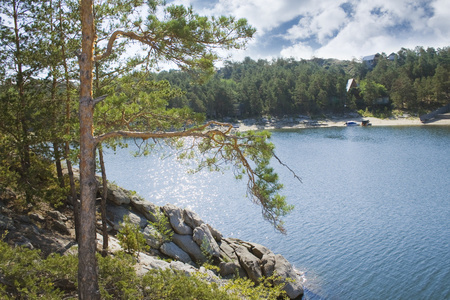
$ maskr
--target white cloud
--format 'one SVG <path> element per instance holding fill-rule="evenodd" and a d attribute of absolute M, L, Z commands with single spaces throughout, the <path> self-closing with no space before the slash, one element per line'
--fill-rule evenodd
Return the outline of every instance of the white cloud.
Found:
<path fill-rule="evenodd" d="M 247 18 L 250 24 L 257 28 L 256 38 L 250 43 L 247 51 L 232 52 L 232 59 L 239 60 L 246 56 L 256 59 L 270 56 L 281 57 L 311 58 L 312 56 L 328 58 L 351 59 L 381 52 L 389 53 L 399 51 L 402 47 L 413 48 L 417 46 L 432 47 L 443 47 L 450 46 L 450 9 L 448 9 L 448 0 L 288 0 L 218 0 L 214 1 L 196 0 L 175 0 L 186 5 L 192 4 L 199 13 L 210 15 L 233 15 L 239 18 Z M 273 32 L 284 38 L 284 43 L 279 39 L 273 39 Z M 295 19 L 299 20 L 297 24 L 290 23 Z"/>
<path fill-rule="evenodd" d="M 292 58 L 299 59 L 303 58 L 306 59 L 312 58 L 314 55 L 314 51 L 310 46 L 300 43 L 298 43 L 294 45 L 286 48 L 281 51 L 280 53 L 282 57 Z"/>
<path fill-rule="evenodd" d="M 427 23 L 428 27 L 433 29 L 433 33 L 440 39 L 441 46 L 450 45 L 450 11 L 449 4 L 447 0 L 438 0 L 434 1 L 432 5 L 435 13 L 434 16 L 429 19 Z"/>
<path fill-rule="evenodd" d="M 434 9 L 434 16 L 430 18 L 430 9 L 426 10 L 423 3 L 407 1 L 408 0 L 390 1 L 385 0 L 373 1 L 350 1 L 353 11 L 350 18 L 341 6 L 333 5 L 324 11 L 317 10 L 308 12 L 307 17 L 300 19 L 299 23 L 287 30 L 285 38 L 295 43 L 282 51 L 281 55 L 296 53 L 302 53 L 302 51 L 293 51 L 293 49 L 305 49 L 308 41 L 313 40 L 318 45 L 313 51 L 313 55 L 318 57 L 347 59 L 358 58 L 362 56 L 379 52 L 396 52 L 402 47 L 411 48 L 422 45 L 435 47 L 449 46 L 450 10 L 441 8 L 446 7 L 445 0 L 434 1 L 431 5 Z M 300 56 L 305 59 L 312 54 L 305 50 L 306 56 Z M 323 4 L 327 1 L 319 1 Z"/>

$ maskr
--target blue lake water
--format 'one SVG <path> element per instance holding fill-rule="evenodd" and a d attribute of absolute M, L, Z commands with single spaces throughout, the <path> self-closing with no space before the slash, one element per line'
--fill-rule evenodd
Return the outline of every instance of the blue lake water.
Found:
<path fill-rule="evenodd" d="M 413 127 L 379 127 L 325 128 L 279 131 L 274 132 L 272 138 L 278 156 L 302 178 L 301 184 L 282 166 L 274 164 L 285 187 L 283 193 L 296 208 L 285 220 L 288 235 L 281 235 L 262 219 L 259 208 L 245 196 L 246 188 L 244 181 L 236 181 L 231 171 L 223 173 L 202 172 L 192 175 L 185 173 L 189 168 L 178 163 L 174 156 L 161 160 L 158 154 L 148 157 L 134 157 L 128 153 L 133 148 L 118 150 L 115 156 L 111 150 L 106 153 L 107 178 L 128 189 L 136 191 L 146 199 L 159 205 L 170 203 L 196 211 L 201 217 L 228 237 L 234 237 L 262 244 L 283 255 L 298 269 L 304 273 L 306 293 L 305 299 L 450 299 L 450 127 L 417 126 Z"/>

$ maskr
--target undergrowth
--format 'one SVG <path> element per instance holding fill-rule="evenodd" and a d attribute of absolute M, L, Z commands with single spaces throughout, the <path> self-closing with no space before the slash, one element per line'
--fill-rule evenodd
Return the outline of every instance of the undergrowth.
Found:
<path fill-rule="evenodd" d="M 234 279 L 224 286 L 220 286 L 216 283 L 203 281 L 201 276 L 186 276 L 184 272 L 169 270 L 151 270 L 141 277 L 137 275 L 134 266 L 136 258 L 124 252 L 118 252 L 113 255 L 104 257 L 97 255 L 99 271 L 99 284 L 102 299 L 170 299 L 235 300 L 244 298 L 249 299 L 277 299 L 284 298 L 285 294 L 282 290 L 283 284 L 273 285 L 274 278 L 263 278 L 258 286 L 247 279 Z M 43 259 L 39 250 L 32 250 L 22 247 L 11 248 L 2 238 L 0 242 L 0 299 L 77 299 L 77 256 L 53 254 Z"/>

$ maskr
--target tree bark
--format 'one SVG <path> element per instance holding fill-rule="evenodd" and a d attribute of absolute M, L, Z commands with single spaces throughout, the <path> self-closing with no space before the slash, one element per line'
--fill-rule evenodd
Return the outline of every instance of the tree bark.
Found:
<path fill-rule="evenodd" d="M 81 200 L 80 221 L 78 278 L 79 290 L 79 299 L 100 299 L 100 295 L 98 283 L 96 253 L 96 238 L 95 195 L 97 188 L 95 176 L 95 153 L 96 143 L 93 133 L 93 116 L 94 108 L 92 94 L 93 48 L 94 50 L 95 36 L 93 13 L 93 0 L 81 0 L 81 7 L 82 35 L 82 51 L 79 57 L 80 75 L 80 104 L 79 108 L 80 128 L 80 176 Z"/>
<path fill-rule="evenodd" d="M 106 214 L 106 207 L 107 193 L 108 189 L 107 182 L 106 172 L 104 163 L 102 146 L 100 144 L 99 149 L 99 157 L 101 169 L 102 177 L 102 187 L 103 185 L 102 191 L 101 208 L 102 228 L 103 242 L 102 253 L 103 258 L 107 255 L 108 243 L 107 221 Z"/>

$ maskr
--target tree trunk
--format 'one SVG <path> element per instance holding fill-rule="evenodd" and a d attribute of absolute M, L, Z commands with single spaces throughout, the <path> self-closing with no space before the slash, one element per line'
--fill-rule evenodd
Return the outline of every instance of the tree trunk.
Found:
<path fill-rule="evenodd" d="M 102 192 L 101 207 L 102 229 L 103 240 L 102 255 L 104 257 L 107 255 L 108 243 L 107 220 L 106 215 L 106 210 L 107 188 L 107 180 L 106 173 L 103 156 L 103 151 L 101 146 L 100 144 L 99 151 L 99 157 L 101 169 L 102 177 L 102 184 L 103 188 Z"/>
<path fill-rule="evenodd" d="M 95 36 L 93 14 L 93 0 L 81 0 L 81 7 L 82 35 L 82 52 L 79 57 L 80 75 L 80 104 L 79 108 L 80 128 L 80 182 L 81 194 L 80 227 L 79 244 L 78 283 L 79 299 L 100 299 L 100 295 L 98 283 L 96 252 L 96 239 L 95 194 L 97 189 L 95 175 L 95 153 L 96 143 L 93 133 L 93 120 L 94 104 L 92 94 L 93 49 L 94 49 Z"/>
<path fill-rule="evenodd" d="M 28 123 L 29 119 L 27 116 L 27 105 L 25 97 L 24 85 L 25 85 L 23 72 L 21 44 L 19 29 L 19 4 L 14 0 L 13 3 L 13 15 L 15 39 L 15 59 L 17 71 L 16 83 L 20 104 L 20 108 L 17 112 L 17 118 L 20 123 L 21 135 L 18 151 L 20 158 L 21 166 L 19 176 L 20 174 L 20 181 L 22 186 L 25 190 L 25 194 L 27 203 L 32 202 L 32 195 L 29 188 L 29 182 L 30 176 L 29 171 L 31 162 L 30 161 L 30 152 L 29 131 Z"/>
<path fill-rule="evenodd" d="M 59 184 L 61 188 L 64 188 L 65 186 L 62 169 L 61 160 L 61 154 L 59 145 L 57 142 L 53 142 L 53 147 L 54 153 L 55 163 Z"/>
<path fill-rule="evenodd" d="M 77 194 L 72 166 L 72 164 L 69 158 L 70 154 L 70 143 L 67 139 L 65 142 L 65 155 L 69 179 L 70 187 L 70 193 L 71 203 L 73 207 L 76 241 L 79 242 L 80 223 L 78 199 Z M 62 59 L 64 70 L 64 74 L 66 89 L 66 96 L 65 111 L 66 115 L 65 134 L 70 137 L 71 131 L 71 107 L 70 84 L 70 80 L 67 62 L 65 43 L 63 42 L 61 44 L 61 51 Z M 62 8 L 61 1 L 58 2 L 59 14 L 59 21 L 62 28 L 63 18 L 63 12 Z M 60 40 L 65 41 L 63 29 L 59 28 Z"/>

